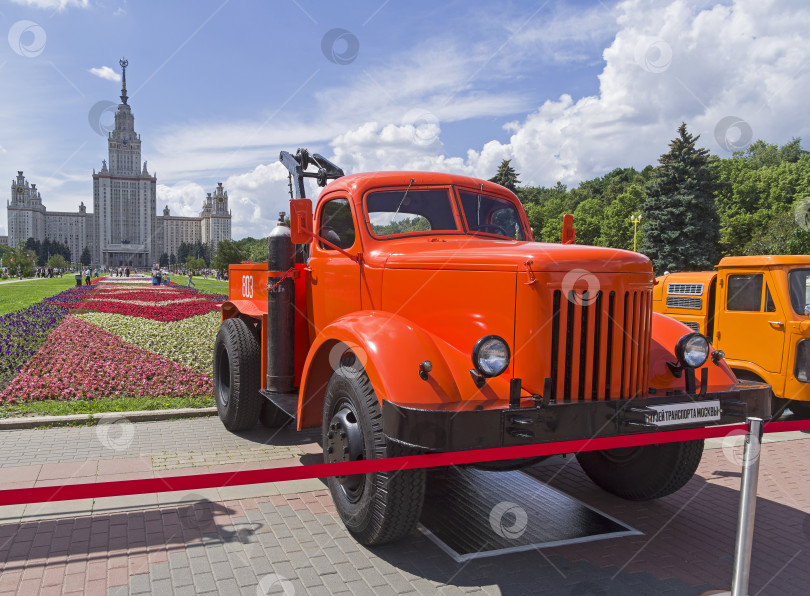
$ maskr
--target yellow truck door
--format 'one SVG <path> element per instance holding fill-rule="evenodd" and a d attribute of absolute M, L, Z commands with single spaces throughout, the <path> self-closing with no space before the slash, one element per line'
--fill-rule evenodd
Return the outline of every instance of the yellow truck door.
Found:
<path fill-rule="evenodd" d="M 731 269 L 720 272 L 717 292 L 716 348 L 723 350 L 728 359 L 755 364 L 769 372 L 781 373 L 786 324 L 786 316 L 779 297 L 771 291 L 775 286 L 768 271 L 743 271 Z"/>

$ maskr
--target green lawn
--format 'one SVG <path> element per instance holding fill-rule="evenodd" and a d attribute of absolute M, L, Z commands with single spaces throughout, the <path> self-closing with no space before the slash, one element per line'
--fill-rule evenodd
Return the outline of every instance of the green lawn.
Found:
<path fill-rule="evenodd" d="M 124 398 L 71 401 L 41 401 L 0 405 L 0 419 L 12 417 L 59 415 L 92 414 L 98 413 L 188 408 L 198 408 L 214 406 L 215 402 L 212 396 L 196 398 Z"/>
<path fill-rule="evenodd" d="M 24 308 L 45 298 L 56 294 L 75 285 L 74 273 L 65 273 L 64 277 L 58 278 L 33 279 L 26 281 L 0 284 L 0 315 Z"/>
<path fill-rule="evenodd" d="M 219 294 L 228 294 L 228 281 L 218 281 L 214 278 L 203 279 L 201 276 L 196 276 L 192 278 L 195 285 L 193 287 L 203 292 Z M 172 275 L 170 279 L 180 285 L 186 285 L 188 280 L 188 276 L 176 275 Z"/>

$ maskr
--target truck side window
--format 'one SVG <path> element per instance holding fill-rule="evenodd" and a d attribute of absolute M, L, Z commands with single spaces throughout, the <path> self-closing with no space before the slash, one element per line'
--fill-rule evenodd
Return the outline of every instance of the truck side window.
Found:
<path fill-rule="evenodd" d="M 765 298 L 765 312 L 776 312 L 776 310 L 774 302 L 768 286 L 766 285 L 766 290 L 765 288 L 766 293 Z"/>
<path fill-rule="evenodd" d="M 355 228 L 348 199 L 339 198 L 330 200 L 325 204 L 321 211 L 319 235 L 342 249 L 350 248 L 355 242 Z M 319 247 L 326 250 L 334 250 L 329 246 L 320 241 Z"/>
<path fill-rule="evenodd" d="M 727 301 L 726 308 L 730 311 L 760 311 L 762 300 L 763 278 L 762 274 L 747 274 L 745 275 L 730 275 L 728 279 L 727 296 Z"/>

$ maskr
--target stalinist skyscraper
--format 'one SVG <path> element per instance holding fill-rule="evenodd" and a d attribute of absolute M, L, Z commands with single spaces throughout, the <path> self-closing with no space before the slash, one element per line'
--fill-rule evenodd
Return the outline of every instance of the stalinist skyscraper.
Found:
<path fill-rule="evenodd" d="M 55 240 L 68 245 L 73 262 L 79 261 L 82 252 L 87 248 L 92 265 L 142 267 L 148 267 L 162 260 L 173 262 L 181 244 L 205 244 L 211 257 L 222 240 L 231 240 L 231 216 L 228 193 L 220 182 L 204 200 L 199 216 L 171 215 L 167 205 L 163 210 L 163 215 L 157 215 L 156 202 L 157 177 L 148 172 L 146 162 L 141 163 L 141 137 L 134 130 L 134 117 L 129 106 L 126 85 L 127 59 L 121 59 L 122 77 L 121 103 L 117 107 L 114 130 L 108 133 L 108 160 L 103 160 L 100 172 L 93 171 L 93 213 L 88 213 L 82 201 L 77 212 L 48 212 L 36 185 L 29 183 L 21 170 L 11 182 L 11 196 L 7 204 L 9 228 L 8 238 L 0 237 L 0 241 L 14 247 L 30 238 L 40 241 Z"/>
<path fill-rule="evenodd" d="M 94 212 L 96 245 L 93 261 L 107 266 L 132 265 L 138 267 L 149 267 L 154 261 L 159 249 L 155 244 L 156 188 L 156 176 L 148 174 L 146 162 L 141 163 L 141 140 L 134 128 L 134 117 L 127 102 L 126 77 L 127 59 L 122 59 L 119 63 L 122 68 L 122 90 L 115 118 L 115 128 L 108 135 L 109 167 L 104 160 L 100 173 L 93 173 Z"/>

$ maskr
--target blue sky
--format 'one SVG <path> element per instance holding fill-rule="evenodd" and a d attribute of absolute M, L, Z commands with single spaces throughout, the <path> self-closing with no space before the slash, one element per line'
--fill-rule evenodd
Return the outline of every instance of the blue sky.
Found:
<path fill-rule="evenodd" d="M 723 156 L 759 137 L 778 144 L 808 134 L 806 99 L 810 94 L 810 7 L 798 0 L 572 2 L 557 0 L 537 2 L 418 1 L 310 2 L 304 0 L 167 2 L 107 0 L 14 0 L 0 3 L 0 30 L 8 32 L 8 42 L 0 47 L 0 74 L 5 82 L 0 99 L 0 169 L 9 183 L 19 169 L 39 187 L 48 210 L 75 210 L 82 199 L 92 210 L 92 172 L 106 157 L 106 138 L 97 132 L 111 121 L 110 102 L 119 102 L 118 59 L 126 55 L 128 92 L 149 170 L 158 174 L 158 211 L 168 204 L 174 214 L 195 215 L 206 193 L 222 180 L 231 197 L 235 237 L 265 235 L 286 201 L 286 174 L 277 162 L 278 150 L 306 146 L 331 158 L 349 172 L 383 169 L 431 169 L 490 178 L 502 159 L 512 159 L 524 183 L 548 185 L 561 181 L 571 186 L 619 167 L 654 164 L 683 120 L 712 152 Z M 0 234 L 6 233 L 6 210 L 0 210 Z"/>

